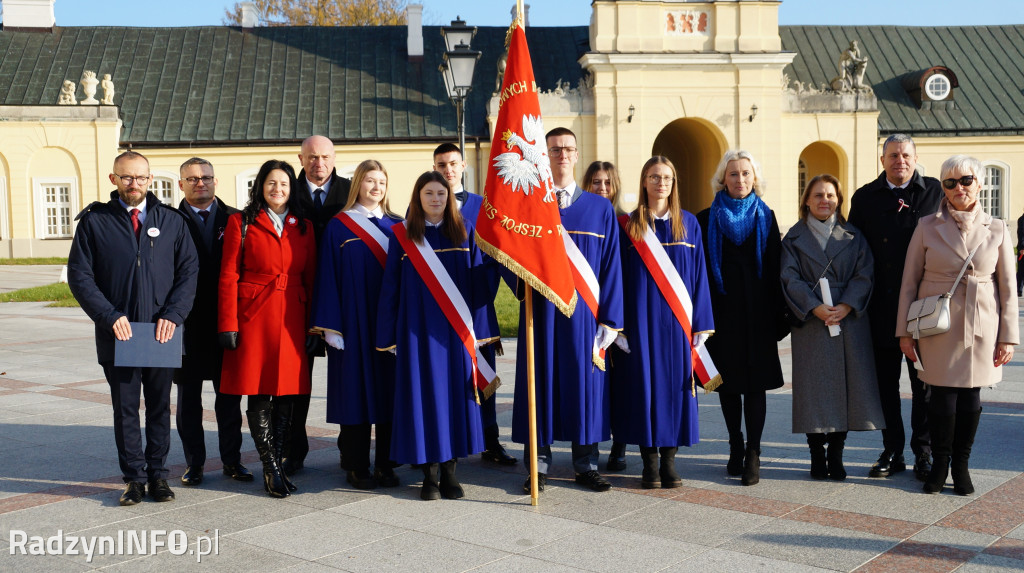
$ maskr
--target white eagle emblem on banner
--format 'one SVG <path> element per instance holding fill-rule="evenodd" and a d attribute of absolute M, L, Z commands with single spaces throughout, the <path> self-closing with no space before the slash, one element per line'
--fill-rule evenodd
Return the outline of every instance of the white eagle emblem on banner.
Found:
<path fill-rule="evenodd" d="M 522 137 L 511 130 L 505 130 L 501 138 L 509 152 L 495 156 L 494 165 L 498 170 L 498 175 L 503 178 L 505 184 L 510 185 L 512 191 L 522 190 L 526 195 L 532 194 L 534 187 L 542 187 L 546 192 L 543 201 L 548 202 L 554 201 L 554 193 L 551 168 L 547 154 L 542 118 L 526 115 L 522 119 Z M 519 148 L 520 153 L 510 151 Z"/>

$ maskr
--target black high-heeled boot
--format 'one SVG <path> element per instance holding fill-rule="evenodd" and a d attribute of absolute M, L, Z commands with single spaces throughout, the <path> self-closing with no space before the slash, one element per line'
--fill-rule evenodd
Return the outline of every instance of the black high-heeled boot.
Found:
<path fill-rule="evenodd" d="M 809 448 L 811 461 L 810 474 L 813 479 L 822 480 L 828 478 L 828 469 L 826 461 L 826 454 L 825 447 L 826 439 L 826 434 L 822 433 L 806 433 Z"/>
<path fill-rule="evenodd" d="M 980 419 L 981 409 L 975 412 L 957 414 L 956 423 L 953 433 L 951 463 L 951 473 L 955 493 L 966 496 L 974 493 L 975 489 L 968 468 L 968 464 Z"/>
<path fill-rule="evenodd" d="M 285 450 L 291 442 L 291 435 L 293 411 L 293 405 L 290 399 L 277 397 L 272 401 L 274 449 L 277 464 L 282 467 L 282 477 L 284 484 L 289 492 L 294 492 L 298 489 L 291 481 L 283 468 L 282 462 Z"/>
<path fill-rule="evenodd" d="M 662 487 L 659 469 L 659 455 L 658 448 L 640 446 L 640 453 L 643 464 L 642 479 L 641 486 L 645 489 L 656 489 Z"/>
<path fill-rule="evenodd" d="M 954 429 L 958 420 L 956 415 L 936 416 L 929 412 L 928 424 L 933 458 L 932 467 L 923 486 L 923 492 L 931 494 L 941 493 L 947 478 L 950 464 Z"/>
<path fill-rule="evenodd" d="M 829 480 L 841 481 L 846 479 L 847 473 L 843 464 L 843 453 L 847 432 L 832 432 L 827 435 L 828 448 L 827 455 L 827 467 Z"/>
<path fill-rule="evenodd" d="M 738 476 L 742 474 L 744 469 L 745 444 L 742 432 L 734 436 L 731 434 L 729 439 L 730 451 L 730 455 L 727 464 L 727 473 L 731 476 Z"/>
<path fill-rule="evenodd" d="M 759 458 L 760 450 L 750 448 L 745 451 L 745 457 L 742 477 L 740 482 L 745 486 L 750 486 L 759 483 Z"/>
<path fill-rule="evenodd" d="M 251 434 L 257 451 L 263 464 L 263 474 L 265 491 L 271 496 L 281 498 L 291 495 L 283 480 L 283 474 L 277 462 L 274 449 L 271 419 L 272 415 L 271 408 L 269 406 L 258 410 L 247 410 L 246 414 Z"/>
<path fill-rule="evenodd" d="M 660 467 L 659 471 L 661 480 L 661 487 L 667 489 L 682 487 L 682 481 L 675 467 L 675 459 L 678 449 L 675 447 L 662 447 L 659 449 L 660 457 Z"/>

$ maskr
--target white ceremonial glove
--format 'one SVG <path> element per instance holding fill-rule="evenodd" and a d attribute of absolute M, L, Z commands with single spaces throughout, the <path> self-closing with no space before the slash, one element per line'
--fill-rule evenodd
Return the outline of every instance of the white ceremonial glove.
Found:
<path fill-rule="evenodd" d="M 618 332 L 600 324 L 595 337 L 595 347 L 601 350 L 605 350 L 615 341 L 618 336 Z"/>
<path fill-rule="evenodd" d="M 344 344 L 342 335 L 333 332 L 325 331 L 324 334 L 324 338 L 327 344 L 331 347 L 337 350 L 344 350 Z"/>
<path fill-rule="evenodd" d="M 391 348 L 386 351 L 390 353 L 393 355 L 397 356 L 396 349 L 397 348 Z"/>
<path fill-rule="evenodd" d="M 709 337 L 709 333 L 703 332 L 695 335 L 693 346 L 694 349 L 700 349 L 704 345 L 706 341 Z"/>

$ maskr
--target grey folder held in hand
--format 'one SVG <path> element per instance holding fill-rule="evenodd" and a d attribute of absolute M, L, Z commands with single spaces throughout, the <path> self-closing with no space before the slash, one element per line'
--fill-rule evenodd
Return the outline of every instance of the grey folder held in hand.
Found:
<path fill-rule="evenodd" d="M 181 368 L 182 352 L 183 326 L 176 327 L 171 339 L 162 344 L 155 339 L 155 323 L 131 322 L 132 337 L 126 341 L 115 340 L 115 354 L 114 367 Z"/>

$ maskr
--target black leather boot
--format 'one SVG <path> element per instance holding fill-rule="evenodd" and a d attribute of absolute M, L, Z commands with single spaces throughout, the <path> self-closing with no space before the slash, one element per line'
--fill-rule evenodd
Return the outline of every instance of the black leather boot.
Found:
<path fill-rule="evenodd" d="M 745 451 L 745 457 L 741 482 L 745 486 L 750 486 L 759 483 L 759 458 L 760 450 L 750 448 Z"/>
<path fill-rule="evenodd" d="M 730 449 L 730 454 L 727 466 L 727 473 L 731 476 L 738 476 L 742 474 L 744 469 L 744 464 L 745 444 L 743 434 L 740 433 L 734 436 L 730 435 L 729 441 Z"/>
<path fill-rule="evenodd" d="M 810 474 L 813 479 L 820 480 L 825 480 L 828 476 L 828 469 L 826 463 L 826 453 L 825 448 L 826 438 L 826 434 L 822 433 L 808 433 L 806 435 L 809 448 L 811 461 Z"/>
<path fill-rule="evenodd" d="M 640 446 L 640 453 L 643 464 L 642 479 L 642 488 L 647 489 L 656 489 L 662 487 L 662 483 L 659 468 L 659 455 L 658 448 Z"/>
<path fill-rule="evenodd" d="M 828 448 L 827 455 L 827 467 L 829 480 L 841 481 L 846 479 L 847 473 L 843 464 L 843 453 L 847 432 L 832 432 L 827 435 Z"/>
<path fill-rule="evenodd" d="M 965 413 L 958 413 L 952 439 L 951 472 L 955 492 L 960 495 L 970 495 L 976 492 L 968 469 L 968 464 L 980 419 L 981 409 L 975 412 Z"/>
<path fill-rule="evenodd" d="M 273 414 L 274 442 L 274 450 L 276 459 L 279 466 L 281 466 L 285 450 L 291 442 L 291 435 L 293 411 L 293 405 L 290 399 L 281 400 L 279 397 L 272 400 Z M 291 492 L 297 491 L 297 487 L 292 483 L 282 465 L 282 478 L 287 489 Z"/>
<path fill-rule="evenodd" d="M 454 458 L 440 464 L 440 473 L 439 488 L 442 496 L 448 499 L 459 499 L 464 497 L 464 491 L 461 485 L 456 478 L 456 472 L 457 460 Z"/>
<path fill-rule="evenodd" d="M 933 458 L 932 468 L 923 486 L 923 491 L 930 494 L 941 493 L 948 475 L 950 463 L 954 429 L 957 422 L 957 415 L 936 416 L 929 412 L 928 422 Z"/>
<path fill-rule="evenodd" d="M 280 498 L 289 496 L 289 491 L 283 480 L 283 474 L 277 462 L 273 444 L 273 434 L 271 422 L 272 413 L 269 406 L 258 410 L 247 410 L 246 414 L 251 434 L 257 451 L 263 464 L 263 474 L 265 491 L 271 496 Z"/>
<path fill-rule="evenodd" d="M 426 500 L 436 500 L 440 499 L 441 495 L 439 487 L 439 463 L 426 463 L 421 466 L 424 477 L 421 492 L 421 499 Z"/>
<path fill-rule="evenodd" d="M 660 457 L 660 467 L 659 471 L 660 475 L 662 488 L 668 489 L 681 487 L 682 481 L 675 468 L 675 459 L 678 449 L 675 447 L 662 447 L 659 449 Z"/>

